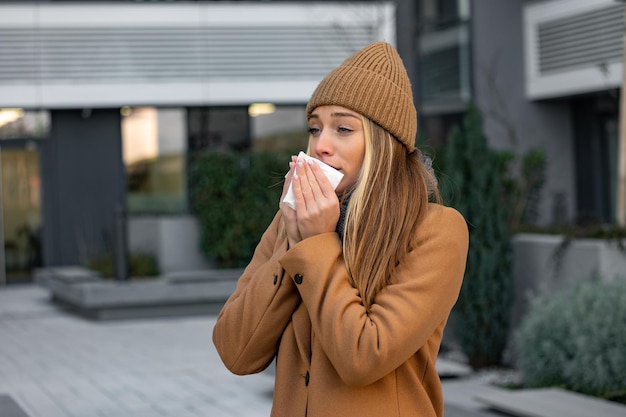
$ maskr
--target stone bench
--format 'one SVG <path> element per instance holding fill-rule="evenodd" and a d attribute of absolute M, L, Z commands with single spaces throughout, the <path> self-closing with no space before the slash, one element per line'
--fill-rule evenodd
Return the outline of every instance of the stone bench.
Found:
<path fill-rule="evenodd" d="M 35 282 L 50 291 L 54 301 L 72 311 L 87 317 L 99 320 L 181 315 L 214 314 L 218 312 L 225 301 L 234 290 L 241 270 L 194 271 L 193 273 L 178 273 L 155 278 L 123 281 L 104 279 L 81 267 L 65 267 L 61 268 L 48 268 L 35 273 Z"/>

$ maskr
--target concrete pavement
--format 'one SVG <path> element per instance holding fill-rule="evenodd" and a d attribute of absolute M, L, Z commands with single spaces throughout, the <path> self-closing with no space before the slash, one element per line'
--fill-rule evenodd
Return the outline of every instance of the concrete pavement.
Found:
<path fill-rule="evenodd" d="M 0 289 L 0 392 L 11 396 L 29 417 L 199 417 L 216 416 L 267 417 L 271 406 L 272 376 L 264 374 L 241 377 L 230 374 L 222 365 L 211 342 L 211 330 L 216 317 L 197 317 L 106 322 L 93 322 L 65 313 L 49 303 L 47 292 L 35 286 Z"/>
<path fill-rule="evenodd" d="M 49 292 L 33 284 L 0 289 L 0 395 L 4 395 L 4 413 L 0 410 L 0 416 L 23 417 L 268 417 L 270 413 L 273 377 L 269 372 L 241 377 L 233 375 L 224 368 L 211 342 L 211 332 L 216 316 L 181 317 L 97 322 L 87 320 L 65 312 L 49 302 Z M 443 381 L 448 408 L 445 417 L 481 417 L 488 416 L 471 397 L 476 390 L 489 389 L 483 385 L 466 379 Z M 15 413 L 16 405 L 24 414 Z"/>

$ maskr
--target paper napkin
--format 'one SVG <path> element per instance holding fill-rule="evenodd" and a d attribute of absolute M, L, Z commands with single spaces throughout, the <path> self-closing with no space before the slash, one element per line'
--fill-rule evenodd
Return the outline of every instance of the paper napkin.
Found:
<path fill-rule="evenodd" d="M 333 187 L 336 188 L 340 182 L 344 175 L 344 174 L 321 161 L 308 155 L 301 151 L 300 151 L 297 158 L 298 161 L 302 160 L 306 161 L 311 160 L 318 164 L 326 175 Z M 295 209 L 295 199 L 292 188 L 292 185 L 290 184 L 287 192 L 283 201 L 292 208 Z"/>

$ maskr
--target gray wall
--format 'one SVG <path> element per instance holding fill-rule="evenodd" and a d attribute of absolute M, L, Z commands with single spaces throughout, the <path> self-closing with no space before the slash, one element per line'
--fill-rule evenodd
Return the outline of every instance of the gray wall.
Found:
<path fill-rule="evenodd" d="M 189 215 L 151 216 L 140 215 L 128 217 L 128 243 L 129 253 L 149 253 L 155 256 L 159 262 L 159 268 L 162 274 L 210 269 L 216 267 L 213 263 L 206 260 L 198 244 L 201 229 L 197 217 Z"/>
<path fill-rule="evenodd" d="M 570 218 L 575 214 L 575 177 L 574 144 L 569 102 L 565 100 L 546 102 L 530 102 L 525 95 L 525 79 L 522 10 L 523 0 L 473 0 L 472 5 L 472 48 L 474 97 L 485 118 L 484 123 L 485 133 L 495 148 L 512 150 L 522 154 L 533 147 L 543 149 L 547 157 L 547 179 L 541 200 L 539 224 L 544 225 Z M 565 213 L 559 213 L 559 218 L 555 219 L 555 204 L 559 198 L 563 196 Z"/>
<path fill-rule="evenodd" d="M 100 109 L 92 111 L 72 110 L 51 110 L 51 137 L 44 143 L 41 155 L 43 211 L 42 215 L 44 266 L 82 264 L 92 257 L 113 249 L 114 236 L 114 212 L 117 205 L 125 204 L 125 175 L 122 160 L 121 133 L 121 117 L 118 109 Z"/>

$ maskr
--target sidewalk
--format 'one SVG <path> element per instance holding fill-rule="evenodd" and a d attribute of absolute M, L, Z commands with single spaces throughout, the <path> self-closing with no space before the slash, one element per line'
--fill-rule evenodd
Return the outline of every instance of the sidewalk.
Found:
<path fill-rule="evenodd" d="M 35 286 L 0 289 L 0 394 L 8 394 L 29 417 L 242 417 L 269 417 L 273 379 L 267 374 L 240 377 L 231 374 L 223 367 L 211 342 L 211 331 L 216 316 L 105 322 L 93 322 L 62 312 L 48 302 L 48 292 Z"/>
<path fill-rule="evenodd" d="M 50 303 L 47 291 L 35 285 L 0 288 L 0 417 L 268 417 L 270 412 L 273 378 L 270 372 L 242 377 L 230 374 L 221 363 L 211 341 L 211 331 L 216 316 L 94 322 L 66 313 Z M 480 409 L 480 404 L 472 400 L 473 394 L 486 387 L 469 379 L 444 380 L 444 390 L 447 402 L 446 417 L 483 417 L 492 415 Z"/>

